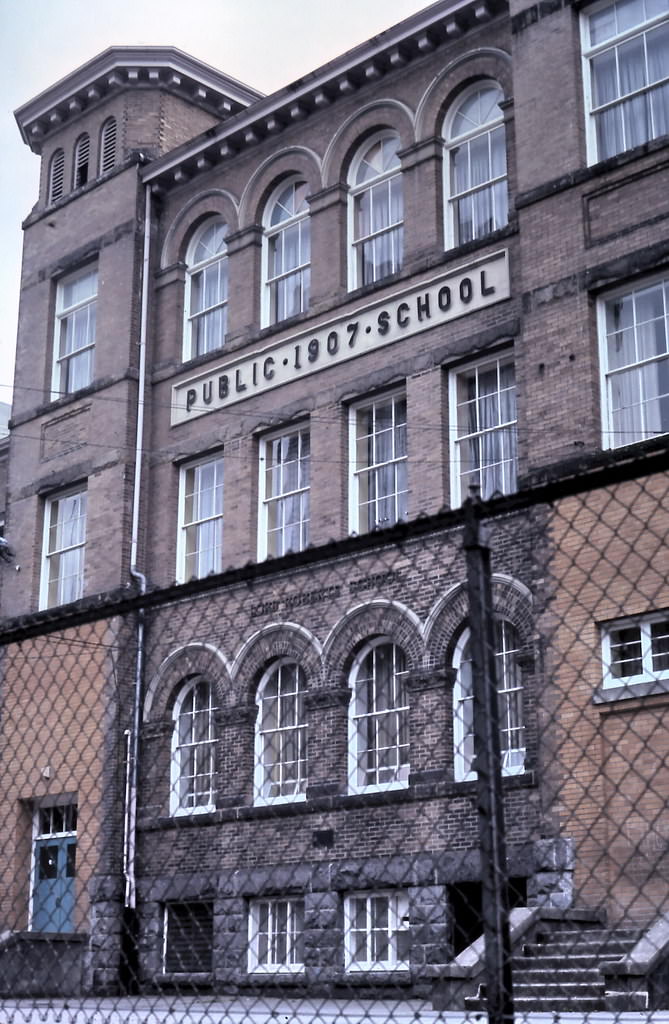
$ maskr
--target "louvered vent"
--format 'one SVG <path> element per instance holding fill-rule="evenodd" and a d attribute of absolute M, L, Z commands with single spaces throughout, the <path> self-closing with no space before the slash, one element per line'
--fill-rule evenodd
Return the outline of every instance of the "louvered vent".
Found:
<path fill-rule="evenodd" d="M 74 187 L 75 189 L 86 184 L 89 179 L 89 168 L 90 140 L 88 134 L 84 134 L 78 138 L 75 148 L 74 173 Z"/>
<path fill-rule="evenodd" d="M 105 174 L 115 166 L 116 156 L 117 126 L 116 119 L 111 116 L 104 124 L 102 128 L 101 139 L 100 166 L 100 174 Z"/>
<path fill-rule="evenodd" d="M 213 934 L 213 907 L 212 903 L 194 902 L 165 904 L 165 924 L 164 967 L 165 973 L 209 973 L 212 969 Z"/>
<path fill-rule="evenodd" d="M 50 204 L 55 202 L 62 197 L 64 188 L 64 150 L 58 149 L 53 154 L 50 165 L 49 180 L 49 188 L 48 201 Z"/>

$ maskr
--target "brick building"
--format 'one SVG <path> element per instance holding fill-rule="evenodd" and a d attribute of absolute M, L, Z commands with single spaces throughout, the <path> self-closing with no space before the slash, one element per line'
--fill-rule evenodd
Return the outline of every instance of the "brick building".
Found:
<path fill-rule="evenodd" d="M 144 989 L 187 982 L 226 991 L 259 985 L 427 993 L 475 934 L 480 886 L 462 506 L 473 484 L 489 504 L 509 871 L 515 904 L 558 912 L 577 905 L 647 925 L 667 906 L 666 876 L 652 872 L 653 897 L 641 899 L 638 870 L 596 882 L 603 851 L 617 846 L 594 830 L 607 800 L 595 791 L 630 774 L 608 754 L 581 772 L 580 759 L 606 716 L 607 743 L 619 753 L 620 706 L 636 718 L 634 734 L 660 783 L 646 799 L 659 805 L 667 791 L 664 719 L 668 595 L 660 566 L 665 536 L 661 513 L 669 413 L 669 278 L 667 136 L 669 129 L 669 9 L 666 0 L 619 0 L 584 6 L 441 1 L 267 98 L 174 49 L 112 47 L 16 111 L 19 129 L 42 163 L 39 198 L 27 219 L 5 526 L 19 569 L 2 575 L 4 671 L 3 806 L 10 851 L 0 903 L 0 929 L 30 946 L 41 934 L 76 935 L 85 989 L 114 992 L 130 967 Z M 623 560 L 600 566 L 607 526 L 596 520 L 581 563 L 581 519 L 553 499 L 513 500 L 543 485 L 629 463 L 657 497 L 647 516 L 609 526 L 653 567 L 631 596 Z M 637 824 L 665 859 L 657 807 Z M 598 596 L 572 603 L 589 560 Z M 644 636 L 641 678 L 620 651 Z"/>

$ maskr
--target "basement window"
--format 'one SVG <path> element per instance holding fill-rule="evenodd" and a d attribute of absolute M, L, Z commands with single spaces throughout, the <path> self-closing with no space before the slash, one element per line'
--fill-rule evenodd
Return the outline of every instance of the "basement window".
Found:
<path fill-rule="evenodd" d="M 211 973 L 213 956 L 213 904 L 209 902 L 177 902 L 165 904 L 164 911 L 163 969 L 165 974 L 184 974 Z"/>
<path fill-rule="evenodd" d="M 406 969 L 409 963 L 410 943 L 408 900 L 405 892 L 373 892 L 350 895 L 345 901 L 345 959 L 347 972 Z"/>
<path fill-rule="evenodd" d="M 304 902 L 300 899 L 270 899 L 256 901 L 250 905 L 249 924 L 249 970 L 254 972 L 275 973 L 294 973 L 303 970 L 304 950 Z"/>

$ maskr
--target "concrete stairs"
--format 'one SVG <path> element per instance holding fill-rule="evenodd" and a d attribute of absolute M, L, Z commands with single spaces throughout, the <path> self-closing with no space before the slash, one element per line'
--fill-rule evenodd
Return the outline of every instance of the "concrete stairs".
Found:
<path fill-rule="evenodd" d="M 639 930 L 585 925 L 575 928 L 545 928 L 546 922 L 542 922 L 542 927 L 529 942 L 524 943 L 512 961 L 514 995 L 514 1003 L 519 1012 L 526 1010 L 571 1010 L 581 1012 L 605 1010 L 605 978 L 600 969 L 602 964 L 620 959 L 631 950 L 640 937 Z"/>

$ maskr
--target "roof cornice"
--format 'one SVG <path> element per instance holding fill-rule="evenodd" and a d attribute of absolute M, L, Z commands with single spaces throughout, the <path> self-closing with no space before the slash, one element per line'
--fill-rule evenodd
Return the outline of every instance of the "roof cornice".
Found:
<path fill-rule="evenodd" d="M 276 92 L 260 99 L 216 128 L 209 130 L 147 165 L 142 172 L 142 179 L 160 191 L 177 185 L 270 135 L 278 134 L 288 126 L 331 104 L 338 99 L 436 49 L 508 10 L 508 0 L 437 0 L 437 2 Z"/>
<path fill-rule="evenodd" d="M 15 115 L 23 140 L 34 152 L 40 152 L 44 139 L 64 123 L 113 93 L 125 88 L 141 86 L 166 89 L 223 119 L 262 99 L 262 93 L 217 70 L 174 47 L 122 46 L 107 49 L 17 109 Z"/>

